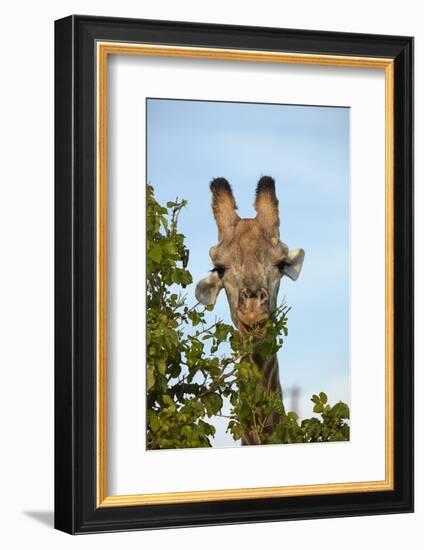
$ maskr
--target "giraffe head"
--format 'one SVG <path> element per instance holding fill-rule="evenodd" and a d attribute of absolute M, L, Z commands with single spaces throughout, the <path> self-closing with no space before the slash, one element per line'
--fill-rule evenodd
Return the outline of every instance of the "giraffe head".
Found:
<path fill-rule="evenodd" d="M 211 183 L 212 207 L 218 230 L 218 244 L 212 247 L 209 253 L 214 266 L 212 272 L 198 283 L 196 289 L 196 299 L 204 305 L 213 305 L 221 289 L 225 289 L 230 309 L 232 321 L 241 333 L 246 333 L 253 327 L 265 322 L 275 309 L 281 279 L 284 274 L 293 280 L 297 279 L 302 267 L 304 256 L 303 249 L 290 250 L 279 238 L 279 224 L 278 201 L 276 196 L 274 180 L 270 177 L 262 177 L 257 186 L 255 203 L 256 217 L 252 219 L 243 219 L 238 216 L 236 203 L 230 186 L 227 180 L 223 178 L 214 179 Z"/>

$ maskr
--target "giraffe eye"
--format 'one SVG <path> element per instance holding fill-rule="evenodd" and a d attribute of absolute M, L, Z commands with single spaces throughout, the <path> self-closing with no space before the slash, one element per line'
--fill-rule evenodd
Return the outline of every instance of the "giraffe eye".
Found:
<path fill-rule="evenodd" d="M 216 272 L 220 278 L 222 278 L 225 272 L 225 267 L 223 266 L 217 265 L 216 264 L 212 270 L 212 272 Z"/>
<path fill-rule="evenodd" d="M 279 269 L 280 273 L 283 273 L 285 266 L 286 268 L 287 262 L 284 260 L 275 265 Z"/>

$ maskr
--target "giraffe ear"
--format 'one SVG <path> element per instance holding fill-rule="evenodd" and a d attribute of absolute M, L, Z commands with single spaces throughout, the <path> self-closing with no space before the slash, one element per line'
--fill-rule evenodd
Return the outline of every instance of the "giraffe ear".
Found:
<path fill-rule="evenodd" d="M 293 280 L 296 281 L 299 275 L 302 268 L 304 259 L 305 253 L 303 249 L 294 249 L 290 250 L 287 256 L 283 270 L 283 274 L 286 275 Z"/>
<path fill-rule="evenodd" d="M 202 304 L 206 306 L 213 305 L 215 304 L 218 295 L 223 286 L 222 281 L 217 272 L 212 272 L 209 276 L 199 281 L 196 287 L 195 292 L 196 299 Z"/>

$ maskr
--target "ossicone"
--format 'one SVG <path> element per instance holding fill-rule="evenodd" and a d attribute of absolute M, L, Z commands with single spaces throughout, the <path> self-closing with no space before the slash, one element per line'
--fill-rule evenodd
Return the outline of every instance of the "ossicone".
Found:
<path fill-rule="evenodd" d="M 210 187 L 212 194 L 212 208 L 218 229 L 218 235 L 220 241 L 231 235 L 234 228 L 239 219 L 239 217 L 236 211 L 237 207 L 229 182 L 224 177 L 220 177 L 212 180 Z"/>
<path fill-rule="evenodd" d="M 262 176 L 257 185 L 255 202 L 254 206 L 257 213 L 256 219 L 265 230 L 273 237 L 279 237 L 279 214 L 278 205 L 279 205 L 275 190 L 275 182 L 273 178 L 269 176 Z"/>

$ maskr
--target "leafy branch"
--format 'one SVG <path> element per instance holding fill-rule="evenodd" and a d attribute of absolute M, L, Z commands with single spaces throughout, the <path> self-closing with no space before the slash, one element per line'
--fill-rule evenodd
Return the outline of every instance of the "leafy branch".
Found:
<path fill-rule="evenodd" d="M 209 325 L 207 315 L 212 308 L 204 308 L 197 304 L 189 308 L 186 302 L 185 288 L 192 283 L 192 277 L 187 268 L 189 257 L 184 235 L 178 232 L 178 219 L 187 202 L 177 199 L 162 207 L 155 199 L 153 186 L 147 185 L 147 448 L 153 449 L 199 447 L 210 447 L 215 433 L 213 417 L 227 418 L 227 431 L 237 440 L 247 433 L 254 433 L 259 444 L 349 440 L 349 408 L 341 402 L 331 407 L 324 392 L 312 397 L 315 412 L 321 416 L 300 421 L 294 412 L 285 412 L 281 397 L 278 393 L 267 392 L 263 386 L 261 373 L 251 359 L 253 353 L 259 354 L 264 358 L 280 349 L 288 332 L 287 325 L 288 307 L 283 304 L 266 323 L 266 332 L 259 328 L 244 338 L 231 326 L 217 320 Z M 280 421 L 276 428 L 270 432 L 267 419 L 277 413 Z M 219 355 L 225 345 L 226 353 Z"/>

